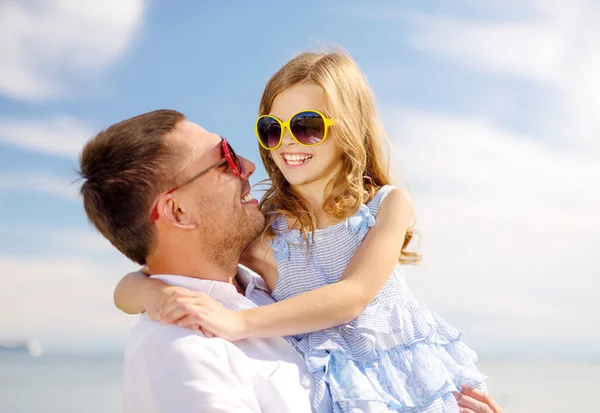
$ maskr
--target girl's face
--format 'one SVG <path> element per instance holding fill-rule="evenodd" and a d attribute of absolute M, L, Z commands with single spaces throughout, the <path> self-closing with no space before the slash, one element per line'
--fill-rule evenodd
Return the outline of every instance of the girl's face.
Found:
<path fill-rule="evenodd" d="M 309 186 L 313 189 L 322 190 L 336 174 L 341 165 L 341 151 L 336 140 L 335 126 L 331 126 L 326 138 L 321 144 L 314 146 L 303 146 L 293 139 L 287 127 L 281 145 L 276 149 L 270 152 L 272 158 L 290 185 L 298 188 Z M 299 112 L 307 110 L 316 110 L 326 114 L 327 99 L 324 90 L 318 85 L 310 83 L 295 85 L 276 96 L 269 114 L 276 117 L 285 122 Z"/>

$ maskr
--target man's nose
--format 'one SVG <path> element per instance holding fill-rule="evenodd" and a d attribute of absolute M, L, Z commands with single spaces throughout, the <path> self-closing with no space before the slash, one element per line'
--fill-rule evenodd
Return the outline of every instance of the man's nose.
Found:
<path fill-rule="evenodd" d="M 238 155 L 238 159 L 240 163 L 241 169 L 240 174 L 240 178 L 243 180 L 248 180 L 251 175 L 255 172 L 256 167 L 254 163 L 243 157 Z"/>

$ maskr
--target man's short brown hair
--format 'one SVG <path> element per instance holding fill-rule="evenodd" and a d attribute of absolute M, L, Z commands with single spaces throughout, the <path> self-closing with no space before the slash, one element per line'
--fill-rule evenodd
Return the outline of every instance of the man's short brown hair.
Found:
<path fill-rule="evenodd" d="M 185 119 L 185 115 L 173 110 L 157 110 L 119 122 L 102 131 L 85 145 L 80 160 L 80 175 L 84 180 L 80 192 L 83 197 L 85 211 L 90 221 L 116 248 L 133 261 L 145 265 L 146 259 L 154 245 L 154 235 L 153 226 L 149 218 L 153 203 L 160 192 L 176 185 L 173 181 L 178 151 L 165 137 L 175 129 L 179 123 Z"/>

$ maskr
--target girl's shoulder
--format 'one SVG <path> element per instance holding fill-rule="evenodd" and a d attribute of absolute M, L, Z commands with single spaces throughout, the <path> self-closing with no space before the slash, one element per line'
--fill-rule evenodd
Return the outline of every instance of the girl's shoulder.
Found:
<path fill-rule="evenodd" d="M 376 215 L 384 201 L 391 193 L 395 194 L 391 197 L 390 201 L 394 203 L 398 203 L 398 200 L 402 200 L 404 205 L 412 205 L 412 197 L 408 190 L 396 186 L 390 185 L 385 185 L 380 187 L 373 197 L 368 201 L 366 205 L 369 209 L 372 214 Z"/>

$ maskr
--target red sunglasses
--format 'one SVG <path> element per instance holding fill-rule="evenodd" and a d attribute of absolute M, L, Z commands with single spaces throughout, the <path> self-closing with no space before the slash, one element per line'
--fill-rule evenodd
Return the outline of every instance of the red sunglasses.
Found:
<path fill-rule="evenodd" d="M 162 195 L 161 196 L 169 194 L 186 185 L 217 167 L 221 166 L 227 162 L 230 168 L 237 177 L 241 176 L 241 164 L 234 150 L 225 138 L 221 138 L 222 158 L 217 162 L 193 176 L 178 186 L 171 189 Z M 156 221 L 159 217 L 157 206 L 158 206 L 158 201 L 154 206 L 150 216 L 150 221 Z"/>

